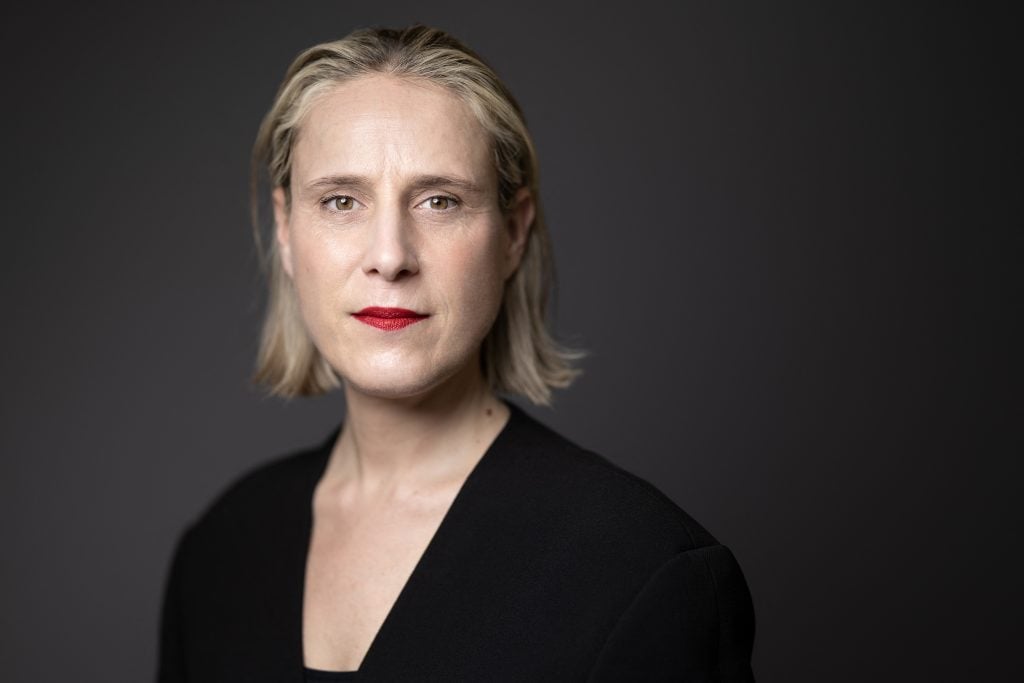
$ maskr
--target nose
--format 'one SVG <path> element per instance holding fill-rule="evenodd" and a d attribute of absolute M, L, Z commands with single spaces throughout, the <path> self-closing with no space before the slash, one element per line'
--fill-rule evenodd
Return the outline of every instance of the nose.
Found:
<path fill-rule="evenodd" d="M 364 273 L 381 277 L 387 281 L 394 281 L 416 274 L 419 268 L 415 248 L 407 219 L 400 210 L 380 210 L 367 227 L 370 233 L 362 265 Z"/>

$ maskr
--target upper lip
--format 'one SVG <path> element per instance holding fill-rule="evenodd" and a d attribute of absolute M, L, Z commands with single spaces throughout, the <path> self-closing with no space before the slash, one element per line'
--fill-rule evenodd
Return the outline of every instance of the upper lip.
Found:
<path fill-rule="evenodd" d="M 418 318 L 427 317 L 427 314 L 419 313 L 412 310 L 401 308 L 371 306 L 358 311 L 354 315 L 382 318 Z"/>

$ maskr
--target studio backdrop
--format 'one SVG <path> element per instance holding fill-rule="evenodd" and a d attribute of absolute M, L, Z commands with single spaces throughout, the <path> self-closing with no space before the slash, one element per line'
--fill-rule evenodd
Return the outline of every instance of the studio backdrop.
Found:
<path fill-rule="evenodd" d="M 541 162 L 541 194 L 554 244 L 559 280 L 552 322 L 560 341 L 588 350 L 579 382 L 534 416 L 655 484 L 734 551 L 750 585 L 757 617 L 754 669 L 760 681 L 1008 680 L 1014 672 L 1020 602 L 1020 336 L 1021 172 L 1020 41 L 1007 11 L 993 6 L 902 3 L 425 3 L 379 2 L 33 4 L 5 10 L 0 32 L 3 63 L 3 221 L 0 506 L 4 543 L 0 571 L 0 669 L 9 681 L 146 681 L 154 676 L 160 599 L 174 541 L 216 494 L 249 468 L 325 438 L 344 415 L 339 395 L 285 402 L 267 397 L 250 383 L 265 296 L 247 208 L 251 142 L 287 65 L 300 50 L 363 26 L 425 23 L 446 29 L 480 52 L 510 86 L 526 113 Z"/>

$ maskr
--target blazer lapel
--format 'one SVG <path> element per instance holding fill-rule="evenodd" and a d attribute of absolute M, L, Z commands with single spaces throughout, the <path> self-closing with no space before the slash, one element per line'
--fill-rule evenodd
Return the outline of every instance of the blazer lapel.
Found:
<path fill-rule="evenodd" d="M 312 499 L 314 490 L 325 469 L 335 442 L 340 432 L 340 426 L 301 463 L 298 476 L 288 481 L 290 489 L 281 493 L 283 501 L 289 501 L 274 515 L 281 525 L 273 530 L 276 538 L 271 545 L 280 555 L 268 582 L 264 597 L 269 617 L 265 626 L 273 635 L 269 641 L 278 644 L 267 652 L 259 670 L 249 680 L 302 683 L 304 679 L 303 665 L 302 612 L 306 562 L 312 526 Z"/>

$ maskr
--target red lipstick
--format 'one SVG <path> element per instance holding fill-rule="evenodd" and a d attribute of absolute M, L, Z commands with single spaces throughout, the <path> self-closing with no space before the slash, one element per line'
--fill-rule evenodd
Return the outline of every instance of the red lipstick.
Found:
<path fill-rule="evenodd" d="M 382 307 L 367 307 L 352 315 L 359 321 L 382 330 L 389 331 L 397 330 L 420 321 L 429 316 L 406 309 Z"/>

